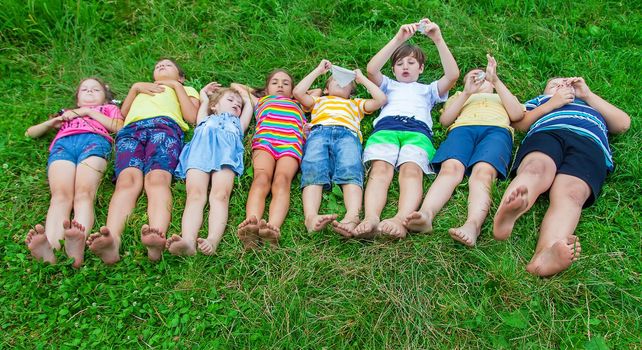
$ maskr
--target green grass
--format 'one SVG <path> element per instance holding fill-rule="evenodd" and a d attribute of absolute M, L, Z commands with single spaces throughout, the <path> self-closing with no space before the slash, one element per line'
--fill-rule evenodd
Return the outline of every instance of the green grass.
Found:
<path fill-rule="evenodd" d="M 288 1 L 266 0 L 227 2 L 150 0 L 146 1 L 4 1 L 0 13 L 0 110 L 4 112 L 0 124 L 0 306 L 0 348 L 264 348 L 642 348 L 641 213 L 642 205 L 640 147 L 641 142 L 642 5 L 638 2 L 456 1 Z M 344 241 L 329 231 L 309 235 L 303 228 L 300 190 L 293 184 L 291 212 L 283 227 L 282 249 L 243 254 L 233 227 L 244 218 L 244 205 L 252 176 L 242 176 L 232 195 L 229 229 L 215 257 L 176 258 L 167 254 L 159 264 L 148 263 L 137 232 L 146 219 L 144 197 L 128 222 L 123 241 L 123 261 L 109 268 L 88 252 L 85 266 L 77 272 L 63 255 L 55 267 L 32 261 L 22 240 L 29 227 L 44 221 L 49 199 L 45 168 L 49 138 L 33 141 L 22 136 L 26 128 L 69 103 L 80 78 L 96 74 L 107 80 L 122 100 L 133 82 L 149 80 L 154 61 L 161 56 L 175 57 L 188 72 L 188 83 L 198 89 L 213 78 L 225 84 L 236 81 L 258 86 L 272 68 L 287 67 L 299 80 L 324 57 L 341 66 L 362 68 L 402 24 L 427 16 L 437 22 L 462 71 L 485 64 L 485 52 L 493 52 L 499 63 L 498 73 L 521 101 L 538 95 L 550 76 L 583 75 L 592 89 L 630 114 L 634 123 L 628 133 L 611 139 L 617 169 L 608 179 L 598 203 L 584 211 L 576 232 L 582 240 L 583 256 L 567 271 L 551 279 L 538 279 L 523 270 L 533 251 L 547 200 L 542 200 L 518 222 L 513 237 L 507 242 L 493 242 L 488 221 L 476 249 L 468 249 L 452 241 L 445 231 L 465 219 L 467 187 L 463 184 L 436 220 L 434 235 L 415 235 L 400 243 Z M 441 68 L 433 44 L 415 38 L 429 56 L 422 80 L 428 82 L 440 76 Z M 99 190 L 96 225 L 103 225 L 114 185 L 107 179 Z M 171 232 L 178 232 L 185 196 L 185 184 L 176 183 Z M 340 196 L 328 192 L 323 210 L 340 208 Z M 506 184 L 501 182 L 493 190 L 493 214 Z M 394 213 L 397 189 L 394 185 L 384 215 Z M 436 126 L 437 142 L 444 139 L 444 130 Z M 371 129 L 370 118 L 362 125 L 367 134 Z"/>

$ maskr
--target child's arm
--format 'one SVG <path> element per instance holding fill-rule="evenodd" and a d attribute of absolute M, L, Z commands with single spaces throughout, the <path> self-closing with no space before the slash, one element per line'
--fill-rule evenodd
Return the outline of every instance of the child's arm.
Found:
<path fill-rule="evenodd" d="M 558 90 L 547 102 L 532 110 L 524 112 L 524 117 L 519 121 L 512 124 L 516 129 L 527 132 L 531 125 L 541 118 L 543 116 L 569 103 L 573 102 L 575 96 L 572 87 L 567 87 Z"/>
<path fill-rule="evenodd" d="M 524 110 L 523 106 L 515 96 L 510 91 L 499 78 L 496 72 L 497 62 L 491 55 L 487 54 L 488 63 L 486 71 L 486 80 L 493 84 L 496 92 L 499 96 L 505 109 L 507 111 L 511 124 L 520 120 L 524 117 Z"/>
<path fill-rule="evenodd" d="M 165 80 L 163 81 L 157 81 L 156 84 L 165 85 L 174 89 L 180 106 L 183 119 L 189 123 L 194 124 L 196 123 L 198 110 L 200 105 L 200 100 L 199 99 L 188 96 L 182 83 L 174 80 Z"/>
<path fill-rule="evenodd" d="M 138 82 L 133 84 L 121 106 L 121 114 L 127 118 L 128 113 L 134 100 L 139 93 L 143 93 L 153 95 L 164 91 L 164 87 L 158 84 L 145 82 Z"/>
<path fill-rule="evenodd" d="M 459 116 L 463 107 L 470 96 L 478 92 L 484 81 L 478 81 L 473 74 L 469 74 L 464 83 L 464 90 L 458 95 L 452 98 L 446 105 L 439 119 L 440 124 L 445 127 L 450 126 Z"/>
<path fill-rule="evenodd" d="M 322 59 L 318 66 L 299 82 L 293 90 L 293 95 L 299 102 L 305 110 L 309 110 L 313 107 L 315 100 L 312 96 L 308 95 L 307 93 L 311 86 L 317 78 L 321 75 L 326 73 L 333 65 L 326 59 Z"/>
<path fill-rule="evenodd" d="M 399 47 L 406 41 L 415 34 L 418 28 L 418 23 L 412 23 L 410 24 L 402 25 L 396 35 L 367 63 L 367 74 L 369 79 L 378 86 L 380 86 L 383 80 L 383 76 L 381 70 L 387 61 L 398 47 Z"/>
<path fill-rule="evenodd" d="M 93 119 L 97 121 L 101 124 L 110 132 L 116 132 L 120 130 L 123 126 L 124 122 L 123 119 L 111 118 L 98 111 L 86 107 L 83 107 L 72 110 L 75 113 L 80 116 L 88 116 Z"/>
<path fill-rule="evenodd" d="M 424 34 L 432 40 L 437 48 L 444 71 L 444 75 L 438 80 L 438 91 L 440 96 L 442 96 L 450 90 L 455 85 L 460 73 L 456 62 L 453 56 L 443 38 L 439 26 L 428 19 L 425 18 L 420 21 L 425 24 Z"/>
<path fill-rule="evenodd" d="M 356 77 L 356 82 L 364 86 L 371 95 L 372 99 L 367 99 L 364 104 L 364 111 L 367 113 L 371 113 L 382 107 L 387 101 L 387 98 L 385 94 L 378 86 L 363 75 L 360 69 L 354 70 Z"/>
<path fill-rule="evenodd" d="M 575 88 L 575 95 L 597 110 L 604 118 L 606 122 L 608 130 L 611 133 L 618 134 L 623 133 L 629 129 L 630 125 L 630 119 L 629 115 L 591 91 L 582 77 L 575 77 L 570 80 L 571 85 Z"/>
<path fill-rule="evenodd" d="M 209 114 L 209 95 L 219 89 L 221 85 L 216 82 L 211 82 L 201 89 L 200 94 L 200 105 L 197 113 L 197 117 L 196 124 L 200 124 Z"/>
<path fill-rule="evenodd" d="M 245 90 L 249 92 L 252 105 L 255 106 L 258 102 L 259 99 L 253 94 L 257 91 L 256 90 L 250 87 L 243 84 L 237 83 L 231 83 L 230 87 L 238 91 L 241 91 L 238 89 L 242 89 Z"/>
<path fill-rule="evenodd" d="M 253 108 L 252 104 L 251 95 L 248 90 L 238 86 L 234 89 L 237 90 L 241 96 L 243 100 L 243 106 L 242 111 L 240 116 L 240 120 L 242 129 L 242 132 L 244 135 L 251 121 L 253 113 Z"/>
<path fill-rule="evenodd" d="M 42 136 L 49 132 L 50 130 L 59 128 L 63 121 L 62 116 L 57 116 L 47 120 L 41 123 L 29 127 L 25 133 L 25 136 L 32 138 L 37 138 Z"/>

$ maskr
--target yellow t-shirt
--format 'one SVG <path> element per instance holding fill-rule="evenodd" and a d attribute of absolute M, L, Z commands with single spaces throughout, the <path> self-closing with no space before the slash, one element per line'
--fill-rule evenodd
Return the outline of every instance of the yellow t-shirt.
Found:
<path fill-rule="evenodd" d="M 179 102 L 174 89 L 164 85 L 165 91 L 152 95 L 139 93 L 134 100 L 124 123 L 125 126 L 134 122 L 146 119 L 162 116 L 168 117 L 174 121 L 185 131 L 190 128 L 183 118 Z M 189 97 L 200 98 L 198 93 L 193 87 L 185 86 L 184 89 Z"/>
<path fill-rule="evenodd" d="M 365 114 L 370 114 L 365 111 L 365 105 L 366 99 L 357 98 L 351 99 L 346 99 L 334 96 L 324 96 L 320 97 L 313 97 L 315 102 L 311 114 L 310 125 L 337 125 L 346 127 L 357 133 L 358 137 L 362 141 L 362 135 L 360 129 L 360 123 Z"/>
<path fill-rule="evenodd" d="M 513 134 L 513 129 L 510 125 L 510 120 L 507 112 L 504 107 L 498 94 L 492 93 L 477 93 L 470 96 L 463 106 L 460 114 L 454 122 L 448 129 L 448 131 L 460 126 L 497 126 L 505 128 Z M 454 99 L 462 93 L 459 91 L 449 98 L 445 104 L 444 109 L 448 108 Z"/>

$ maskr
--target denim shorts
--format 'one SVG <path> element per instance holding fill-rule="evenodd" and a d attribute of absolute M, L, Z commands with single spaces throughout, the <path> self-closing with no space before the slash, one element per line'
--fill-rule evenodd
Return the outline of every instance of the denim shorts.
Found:
<path fill-rule="evenodd" d="M 63 137 L 57 140 L 52 147 L 48 159 L 48 168 L 54 161 L 61 160 L 69 161 L 77 165 L 84 160 L 90 157 L 95 156 L 108 160 L 112 150 L 112 145 L 104 136 L 93 133 L 82 133 Z"/>
<path fill-rule="evenodd" d="M 461 162 L 464 166 L 466 170 L 466 174 L 470 175 L 475 164 L 479 162 L 483 162 L 488 163 L 493 166 L 498 173 L 499 179 L 504 179 L 507 177 L 508 169 L 510 163 L 513 143 L 511 134 L 508 130 L 502 127 L 494 126 L 461 126 L 453 129 L 449 132 L 447 138 L 439 147 L 432 162 L 435 169 L 438 172 L 442 163 L 449 159 L 455 159 Z"/>
<path fill-rule="evenodd" d="M 118 133 L 116 139 L 116 151 L 115 172 L 116 178 L 125 168 L 132 167 L 139 169 L 145 174 L 153 170 L 164 170 L 173 174 L 176 167 L 183 144 L 184 134 L 177 123 L 167 117 L 155 117 L 148 119 L 144 119 L 130 124 L 122 128 Z"/>
<path fill-rule="evenodd" d="M 363 187 L 364 175 L 364 170 L 361 157 L 362 145 L 356 133 L 343 126 L 336 126 L 314 125 L 304 145 L 304 153 L 301 165 L 302 176 L 301 183 L 301 188 L 311 185 L 322 185 L 326 191 L 330 189 L 332 183 L 339 185 L 348 184 L 353 184 Z"/>

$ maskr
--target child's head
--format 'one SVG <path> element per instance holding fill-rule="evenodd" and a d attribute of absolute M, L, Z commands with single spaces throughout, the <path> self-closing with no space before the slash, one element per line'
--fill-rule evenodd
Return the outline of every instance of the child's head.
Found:
<path fill-rule="evenodd" d="M 340 86 L 337 80 L 330 76 L 326 81 L 325 87 L 323 93 L 326 95 L 341 97 L 347 99 L 356 92 L 356 83 L 354 80 L 349 84 L 343 87 Z"/>
<path fill-rule="evenodd" d="M 208 107 L 210 113 L 218 114 L 223 113 L 230 113 L 236 116 L 240 116 L 243 106 L 243 100 L 239 92 L 233 89 L 229 88 L 221 88 L 212 94 L 209 99 L 209 103 Z"/>
<path fill-rule="evenodd" d="M 422 50 L 418 46 L 405 43 L 395 50 L 392 55 L 391 58 L 392 69 L 397 81 L 406 83 L 415 82 L 419 79 L 419 75 L 424 71 L 425 55 Z"/>
<path fill-rule="evenodd" d="M 480 88 L 477 92 L 480 93 L 493 93 L 494 91 L 494 86 L 488 81 L 486 80 L 485 79 Z M 464 81 L 465 85 L 469 80 L 468 80 L 471 75 L 474 77 L 478 76 L 480 74 L 484 73 L 484 70 L 480 68 L 476 68 L 471 70 L 464 76 Z"/>
<path fill-rule="evenodd" d="M 545 95 L 553 95 L 563 88 L 573 88 L 573 87 L 570 83 L 569 78 L 558 77 L 554 77 L 554 78 L 549 79 L 546 84 L 544 92 Z"/>
<path fill-rule="evenodd" d="M 185 79 L 185 74 L 182 68 L 172 59 L 165 58 L 161 58 L 155 65 L 153 73 L 153 80 L 157 81 L 164 80 L 175 80 L 183 83 Z"/>
<path fill-rule="evenodd" d="M 81 81 L 76 91 L 75 98 L 75 103 L 77 107 L 98 106 L 107 103 L 113 99 L 113 95 L 108 85 L 105 84 L 101 79 L 94 77 L 86 78 Z"/>
<path fill-rule="evenodd" d="M 294 80 L 290 74 L 286 70 L 282 69 L 276 69 L 269 74 L 266 79 L 264 88 L 261 90 L 267 95 L 279 95 L 284 96 L 291 97 L 294 84 Z"/>

